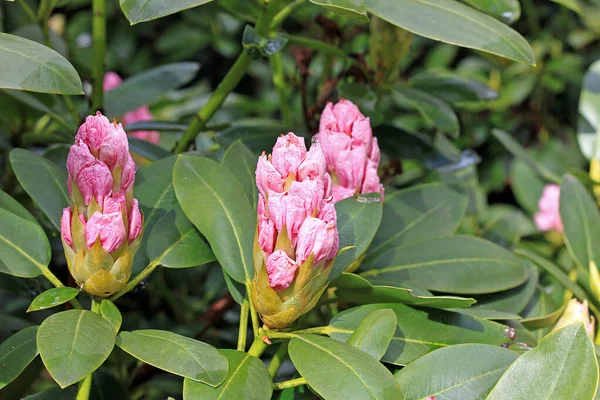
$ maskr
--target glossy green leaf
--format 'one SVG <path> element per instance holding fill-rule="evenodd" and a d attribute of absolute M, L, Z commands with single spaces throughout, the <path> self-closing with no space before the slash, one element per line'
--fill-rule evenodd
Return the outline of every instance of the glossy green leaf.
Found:
<path fill-rule="evenodd" d="M 250 203 L 245 196 L 243 187 L 233 173 L 226 167 L 212 160 L 193 156 L 183 155 L 178 157 L 174 171 L 174 185 L 177 198 L 183 210 L 189 219 L 207 239 L 216 257 L 223 267 L 232 278 L 239 282 L 249 282 L 254 275 L 252 259 L 252 251 L 256 225 L 255 214 Z"/>
<path fill-rule="evenodd" d="M 135 24 L 163 17 L 187 9 L 199 6 L 210 2 L 213 0 L 182 0 L 174 1 L 152 0 L 120 0 L 120 5 L 123 12 L 131 24 Z"/>
<path fill-rule="evenodd" d="M 3 72 L 0 78 L 0 88 L 15 89 L 36 92 L 64 94 L 83 94 L 82 83 L 76 70 L 66 59 L 57 52 L 47 47 L 28 39 L 0 32 L 0 63 Z"/>
<path fill-rule="evenodd" d="M 565 241 L 570 254 L 577 263 L 587 271 L 590 261 L 595 261 L 597 265 L 600 265 L 600 247 L 596 242 L 600 235 L 600 213 L 598 210 L 598 206 L 591 195 L 583 185 L 573 175 L 566 175 L 561 185 L 560 208 L 561 219 L 564 226 Z"/>
<path fill-rule="evenodd" d="M 447 72 L 431 72 L 427 71 L 411 76 L 408 82 L 410 86 L 438 97 L 450 103 L 459 105 L 466 102 L 474 102 L 494 100 L 498 97 L 498 93 L 493 90 L 486 85 L 474 79 L 469 79 Z"/>
<path fill-rule="evenodd" d="M 271 399 L 272 393 L 272 380 L 263 362 L 257 358 L 240 351 L 232 350 L 221 350 L 220 352 L 226 357 L 229 363 L 229 374 L 221 384 L 215 388 L 209 386 L 189 379 L 184 379 L 183 396 L 184 400 L 192 400 L 196 399 L 211 400 L 267 400 Z"/>
<path fill-rule="evenodd" d="M 348 340 L 347 343 L 363 351 L 378 360 L 384 355 L 388 348 L 397 326 L 397 318 L 395 313 L 389 309 L 381 309 L 372 312 L 363 320 Z"/>
<path fill-rule="evenodd" d="M 37 343 L 42 360 L 53 379 L 63 388 L 78 382 L 94 371 L 108 358 L 115 344 L 115 336 L 112 325 L 98 314 L 85 310 L 71 310 L 55 314 L 46 319 L 40 326 L 37 335 Z"/>
<path fill-rule="evenodd" d="M 172 154 L 169 151 L 162 147 L 144 140 L 133 137 L 130 136 L 128 139 L 130 152 L 151 161 L 155 161 L 163 159 L 168 157 Z"/>
<path fill-rule="evenodd" d="M 6 193 L 0 189 L 0 207 L 22 218 L 34 223 L 37 223 L 36 219 L 31 214 L 23 205 Z"/>
<path fill-rule="evenodd" d="M 40 275 L 46 270 L 51 258 L 51 251 L 49 242 L 43 229 L 36 223 L 31 222 L 16 215 L 4 209 L 0 208 L 0 250 L 0 272 L 6 273 L 15 276 L 30 278 L 36 277 Z"/>
<path fill-rule="evenodd" d="M 256 207 L 258 196 L 258 192 L 256 183 L 255 172 L 258 159 L 258 156 L 252 153 L 242 141 L 236 141 L 228 148 L 223 157 L 222 163 L 234 173 L 242 185 L 247 196 L 254 208 Z"/>
<path fill-rule="evenodd" d="M 502 21 L 507 24 L 511 24 L 515 22 L 520 18 L 521 10 L 519 0 L 461 0 L 464 2 L 477 9 Z"/>
<path fill-rule="evenodd" d="M 40 392 L 33 394 L 22 399 L 23 400 L 76 400 L 77 388 L 75 387 L 70 387 L 62 390 L 57 387 L 52 387 L 52 388 L 44 390 Z"/>
<path fill-rule="evenodd" d="M 459 2 L 452 0 L 397 0 L 393 1 L 385 0 L 366 0 L 367 10 L 377 16 L 418 35 L 463 47 L 480 50 L 527 64 L 535 64 L 535 57 L 532 48 L 520 34 L 495 19 Z"/>
<path fill-rule="evenodd" d="M 336 203 L 335 206 L 337 214 L 337 225 L 339 236 L 339 248 L 342 249 L 353 246 L 337 256 L 329 278 L 331 280 L 336 278 L 350 266 L 354 263 L 359 263 L 362 256 L 364 255 L 376 234 L 381 222 L 382 216 L 382 203 L 378 194 L 372 197 L 364 196 L 348 198 Z"/>
<path fill-rule="evenodd" d="M 455 312 L 425 308 L 419 309 L 400 304 L 393 304 L 388 303 L 366 305 L 349 309 L 338 314 L 332 319 L 326 332 L 330 337 L 346 342 L 367 315 L 376 310 L 383 309 L 392 309 L 397 317 L 397 327 L 387 352 L 383 356 L 382 361 L 398 365 L 407 365 L 416 359 L 436 349 L 457 344 L 470 343 L 479 343 L 500 346 L 510 342 L 510 330 L 506 326 L 490 321 Z"/>
<path fill-rule="evenodd" d="M 524 161 L 517 159 L 511 164 L 510 177 L 511 185 L 513 193 L 519 205 L 532 215 L 537 212 L 538 206 L 538 202 L 541 196 L 545 183 L 543 179 Z"/>
<path fill-rule="evenodd" d="M 47 309 L 67 302 L 75 298 L 80 292 L 78 289 L 70 287 L 58 287 L 47 290 L 36 297 L 31 303 L 26 312 L 29 312 Z"/>
<path fill-rule="evenodd" d="M 398 86 L 393 91 L 392 96 L 396 105 L 401 108 L 413 110 L 417 111 L 424 120 L 427 126 L 449 134 L 453 137 L 458 137 L 460 130 L 458 118 L 450 106 L 444 101 L 432 95 L 417 89 L 408 87 Z"/>
<path fill-rule="evenodd" d="M 433 308 L 459 308 L 468 307 L 477 302 L 472 298 L 465 298 L 453 296 L 435 296 L 426 290 L 420 289 L 416 291 L 401 282 L 396 282 L 386 279 L 378 279 L 377 277 L 367 280 L 355 274 L 344 273 L 332 283 L 332 286 L 337 287 L 336 294 L 341 300 L 354 304 L 363 304 L 392 302 L 396 302 L 411 305 L 425 306 Z"/>
<path fill-rule="evenodd" d="M 36 335 L 38 330 L 38 326 L 33 326 L 24 329 L 16 333 L 0 344 L 0 389 L 1 389 L 18 377 L 23 371 L 33 360 L 38 354 L 38 350 L 36 342 Z"/>
<path fill-rule="evenodd" d="M 163 96 L 166 92 L 177 88 L 191 81 L 195 76 L 199 68 L 198 63 L 186 62 L 164 65 L 144 71 L 129 78 L 124 80 L 122 84 L 118 87 L 105 93 L 105 110 L 107 115 L 111 117 L 118 117 L 127 112 L 138 108 L 145 105 L 151 104 Z M 148 8 L 152 8 L 154 3 L 159 3 L 159 0 L 121 0 L 121 2 L 137 3 L 146 2 Z M 169 2 L 164 2 L 160 1 L 160 4 L 176 4 Z"/>
<path fill-rule="evenodd" d="M 238 122 L 220 132 L 216 138 L 217 142 L 226 149 L 239 139 L 251 150 L 253 154 L 260 154 L 264 151 L 270 152 L 279 135 L 291 130 L 278 122 L 268 119 L 252 119 Z"/>
<path fill-rule="evenodd" d="M 534 329 L 548 328 L 554 326 L 562 315 L 566 307 L 567 303 L 561 305 L 557 305 L 550 295 L 542 287 L 538 287 L 531 301 L 527 307 L 523 312 L 524 319 L 520 321 L 526 329 L 536 330 Z"/>
<path fill-rule="evenodd" d="M 146 363 L 171 373 L 216 387 L 223 382 L 228 373 L 228 360 L 213 347 L 205 343 L 167 331 L 153 330 L 138 330 L 131 332 L 121 332 L 117 338 L 117 344 L 121 349 Z"/>
<path fill-rule="evenodd" d="M 600 159 L 600 61 L 596 61 L 589 68 L 584 77 L 582 90 L 579 101 L 579 108 L 578 137 L 579 146 L 583 155 L 588 159 Z"/>
<path fill-rule="evenodd" d="M 572 324 L 543 338 L 536 348 L 522 355 L 506 371 L 487 398 L 491 400 L 526 399 L 593 399 L 597 390 L 599 372 L 593 344 L 586 332 L 583 324 Z"/>
<path fill-rule="evenodd" d="M 488 241 L 476 237 L 466 236 L 447 236 L 427 239 L 404 246 L 395 247 L 383 253 L 371 263 L 373 268 L 361 275 L 366 278 L 376 277 L 380 280 L 397 281 L 404 281 L 428 290 L 446 293 L 469 294 L 479 294 L 503 291 L 523 284 L 528 279 L 528 272 L 521 261 L 507 250 Z"/>
<path fill-rule="evenodd" d="M 468 308 L 458 308 L 450 309 L 450 311 L 454 311 L 487 320 L 499 321 L 520 320 L 523 318 L 520 315 L 496 310 L 476 307 L 472 307 Z"/>
<path fill-rule="evenodd" d="M 305 334 L 294 337 L 289 343 L 289 355 L 298 372 L 307 380 L 309 386 L 325 400 L 332 400 L 344 398 L 351 399 L 394 400 L 402 400 L 404 396 L 400 387 L 386 368 L 371 356 L 347 344 L 325 337 Z"/>
<path fill-rule="evenodd" d="M 52 162 L 27 150 L 15 148 L 10 152 L 10 161 L 16 176 L 23 188 L 27 193 L 37 204 L 46 215 L 58 231 L 60 231 L 60 221 L 63 209 L 67 207 L 69 203 L 69 196 L 67 190 L 67 174 Z"/>
<path fill-rule="evenodd" d="M 100 305 L 100 314 L 113 326 L 115 334 L 117 334 L 121 326 L 122 322 L 122 316 L 120 312 L 113 302 L 107 299 L 103 299 Z"/>
<path fill-rule="evenodd" d="M 386 195 L 383 207 L 383 214 L 382 221 L 386 222 L 380 226 L 367 253 L 364 264 L 366 265 L 387 250 L 397 246 L 421 240 L 430 237 L 447 235 L 453 233 L 464 216 L 467 205 L 467 199 L 446 186 L 439 184 L 427 184 L 413 187 Z"/>
<path fill-rule="evenodd" d="M 124 126 L 125 132 L 146 131 L 154 131 L 177 132 L 184 132 L 188 125 L 186 124 L 167 121 L 162 121 L 154 120 L 152 121 L 140 121 L 131 123 Z"/>
<path fill-rule="evenodd" d="M 155 262 L 167 268 L 187 268 L 202 265 L 215 260 L 215 257 L 208 245 L 201 237 L 193 225 L 184 214 L 178 204 L 174 209 L 166 213 L 155 225 L 149 235 L 146 249 L 147 255 L 151 262 Z"/>
<path fill-rule="evenodd" d="M 436 350 L 418 359 L 397 373 L 395 377 L 405 392 L 406 400 L 419 400 L 427 398 L 433 398 L 442 400 L 477 400 L 485 398 L 502 375 L 519 354 L 501 347 L 482 344 L 462 344 Z"/>
<path fill-rule="evenodd" d="M 355 20 L 362 21 L 367 21 L 369 20 L 365 4 L 365 0 L 310 0 L 312 3 L 317 4 L 328 9 L 334 13 L 341 16 Z"/>

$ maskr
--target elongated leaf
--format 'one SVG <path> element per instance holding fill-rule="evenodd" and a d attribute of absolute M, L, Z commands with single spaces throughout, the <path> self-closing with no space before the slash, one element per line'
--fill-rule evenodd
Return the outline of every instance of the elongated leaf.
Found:
<path fill-rule="evenodd" d="M 178 204 L 174 209 L 165 214 L 155 225 L 152 230 L 148 239 L 147 246 L 147 255 L 151 262 L 156 262 L 165 267 L 170 268 L 185 268 L 199 266 L 215 260 L 216 258 L 207 244 L 202 239 L 193 225 L 184 214 Z"/>
<path fill-rule="evenodd" d="M 146 159 L 151 161 L 155 161 L 163 159 L 168 157 L 172 154 L 170 152 L 162 147 L 144 140 L 133 137 L 128 137 L 129 145 L 130 150 L 133 154 L 138 155 Z"/>
<path fill-rule="evenodd" d="M 343 252 L 337 256 L 329 278 L 331 280 L 335 279 L 351 265 L 353 270 L 357 267 L 376 234 L 381 222 L 382 214 L 382 204 L 378 195 L 374 197 L 361 196 L 357 198 L 352 197 L 336 203 L 335 206 L 337 214 L 337 225 L 339 236 L 339 248 L 342 249 L 351 246 L 353 247 Z"/>
<path fill-rule="evenodd" d="M 222 130 L 216 138 L 217 142 L 226 149 L 236 141 L 240 140 L 255 154 L 259 154 L 263 151 L 267 151 L 271 149 L 277 138 L 281 134 L 288 132 L 288 128 L 274 121 L 265 119 L 254 119 L 250 120 L 245 120 L 234 124 L 226 129 Z"/>
<path fill-rule="evenodd" d="M 532 48 L 520 34 L 495 19 L 468 6 L 452 0 L 365 0 L 368 11 L 389 22 L 416 34 L 432 39 L 460 46 L 484 51 L 527 64 L 535 64 L 535 58 Z"/>
<path fill-rule="evenodd" d="M 169 372 L 215 387 L 222 383 L 228 373 L 228 360 L 213 347 L 205 343 L 167 331 L 153 330 L 138 330 L 131 332 L 121 332 L 117 338 L 117 345 L 122 349 L 133 356 L 151 365 Z"/>
<path fill-rule="evenodd" d="M 487 398 L 491 400 L 515 399 L 519 398 L 536 399 L 593 399 L 598 385 L 598 367 L 593 344 L 586 332 L 583 324 L 572 324 L 545 337 L 535 349 L 524 354 L 508 368 Z"/>
<path fill-rule="evenodd" d="M 220 352 L 226 357 L 229 363 L 229 373 L 226 379 L 216 388 L 188 379 L 184 380 L 183 396 L 184 400 L 192 400 L 196 399 L 211 400 L 267 400 L 271 399 L 272 393 L 272 380 L 263 362 L 257 358 L 240 351 L 230 350 L 221 350 Z"/>
<path fill-rule="evenodd" d="M 331 321 L 326 333 L 331 337 L 346 342 L 367 315 L 376 310 L 383 309 L 391 309 L 396 313 L 398 325 L 387 351 L 383 356 L 382 361 L 398 365 L 407 365 L 416 359 L 436 349 L 456 344 L 471 343 L 479 343 L 500 346 L 510 342 L 511 330 L 505 326 L 489 321 L 455 312 L 424 308 L 416 309 L 405 305 L 385 303 L 361 306 L 344 311 L 336 315 Z"/>
<path fill-rule="evenodd" d="M 561 219 L 564 226 L 565 240 L 569 252 L 573 258 L 579 265 L 587 270 L 589 267 L 589 261 L 595 261 L 597 265 L 600 265 L 600 247 L 595 243 L 600 236 L 600 214 L 596 203 L 583 185 L 573 175 L 566 175 L 561 185 L 560 208 Z"/>
<path fill-rule="evenodd" d="M 113 302 L 107 299 L 103 299 L 100 305 L 100 312 L 103 317 L 112 325 L 114 329 L 115 335 L 117 334 L 121 326 L 122 322 L 122 316 L 120 312 Z"/>
<path fill-rule="evenodd" d="M 249 282 L 254 275 L 252 259 L 252 248 L 256 224 L 255 214 L 244 193 L 244 189 L 232 172 L 224 166 L 212 160 L 193 156 L 182 155 L 178 157 L 174 171 L 174 184 L 176 195 L 183 210 L 190 220 L 208 240 L 215 255 L 223 267 L 232 278 L 239 282 Z"/>
<path fill-rule="evenodd" d="M 397 324 L 396 314 L 391 309 L 381 309 L 372 312 L 364 319 L 347 341 L 347 343 L 363 351 L 378 360 L 380 360 L 387 350 L 394 334 Z"/>
<path fill-rule="evenodd" d="M 37 335 L 37 343 L 42 360 L 50 374 L 60 387 L 64 388 L 81 380 L 94 371 L 108 358 L 115 344 L 115 337 L 113 328 L 109 322 L 96 313 L 85 310 L 70 310 L 49 316 L 40 326 Z"/>
<path fill-rule="evenodd" d="M 579 101 L 579 108 L 578 137 L 579 146 L 584 156 L 588 159 L 600 159 L 600 143 L 599 139 L 600 131 L 600 61 L 596 61 L 589 68 L 584 77 L 582 90 Z"/>
<path fill-rule="evenodd" d="M 27 311 L 28 312 L 41 310 L 57 306 L 58 305 L 63 304 L 75 298 L 80 292 L 78 289 L 69 287 L 58 287 L 47 290 L 36 297 L 31 303 Z"/>
<path fill-rule="evenodd" d="M 467 207 L 467 199 L 446 186 L 439 184 L 427 184 L 413 187 L 387 195 L 384 202 L 382 219 L 385 223 L 381 224 L 369 249 L 364 262 L 366 266 L 378 256 L 390 248 L 424 239 L 430 237 L 447 235 L 454 232 L 464 215 Z"/>
<path fill-rule="evenodd" d="M 57 387 L 53 387 L 40 392 L 39 392 L 23 398 L 23 400 L 76 400 L 77 389 L 76 387 L 72 387 L 62 390 Z"/>
<path fill-rule="evenodd" d="M 174 122 L 153 120 L 154 121 L 143 121 L 135 122 L 125 125 L 124 128 L 126 132 L 145 131 L 154 131 L 177 132 L 183 132 L 187 128 L 187 124 L 178 123 Z"/>
<path fill-rule="evenodd" d="M 466 102 L 475 102 L 493 100 L 498 98 L 498 93 L 479 81 L 467 79 L 460 76 L 445 72 L 422 72 L 410 77 L 408 82 L 410 86 L 436 96 L 452 104 L 460 104 Z"/>
<path fill-rule="evenodd" d="M 498 292 L 519 286 L 527 280 L 529 274 L 520 260 L 508 251 L 486 240 L 469 236 L 454 236 L 427 239 L 407 245 L 390 249 L 375 259 L 372 264 L 373 268 L 361 275 L 366 278 L 376 277 L 380 280 L 397 281 L 404 281 L 425 289 L 447 293 L 470 294 L 478 294 Z"/>
<path fill-rule="evenodd" d="M 33 360 L 38 354 L 38 350 L 36 342 L 36 335 L 38 330 L 38 326 L 33 326 L 24 329 L 16 333 L 0 344 L 0 389 L 1 389 L 18 377 L 21 373 Z"/>
<path fill-rule="evenodd" d="M 182 0 L 174 1 L 152 0 L 120 0 L 121 9 L 129 21 L 132 25 L 143 22 L 159 18 L 187 9 L 202 5 L 210 2 L 213 0 Z"/>
<path fill-rule="evenodd" d="M 444 101 L 438 98 L 420 90 L 408 87 L 399 86 L 394 89 L 393 94 L 393 98 L 397 106 L 418 111 L 428 126 L 449 134 L 453 137 L 458 137 L 460 129 L 457 116 L 450 106 Z"/>
<path fill-rule="evenodd" d="M 344 17 L 360 21 L 368 21 L 368 15 L 365 6 L 365 0 L 310 0 L 312 3 L 320 5 L 330 10 L 334 13 Z"/>
<path fill-rule="evenodd" d="M 83 94 L 81 81 L 74 67 L 62 56 L 57 52 L 47 47 L 30 40 L 0 32 L 0 65 L 3 71 L 0 77 L 0 88 L 15 89 L 36 92 L 64 94 Z"/>
<path fill-rule="evenodd" d="M 464 2 L 479 10 L 500 20 L 507 24 L 511 24 L 515 22 L 520 18 L 521 10 L 519 0 L 461 0 Z"/>
<path fill-rule="evenodd" d="M 46 215 L 58 231 L 60 231 L 60 221 L 63 209 L 68 206 L 69 198 L 67 190 L 67 176 L 65 172 L 49 160 L 39 156 L 27 150 L 15 148 L 10 152 L 10 161 L 16 176 L 23 188 L 27 193 L 37 204 Z"/>
<path fill-rule="evenodd" d="M 242 141 L 236 141 L 228 148 L 223 157 L 222 163 L 234 173 L 242 185 L 249 200 L 255 209 L 256 208 L 258 193 L 256 182 L 255 173 L 258 157 L 254 155 Z"/>
<path fill-rule="evenodd" d="M 31 278 L 41 275 L 48 265 L 51 258 L 51 251 L 49 242 L 42 228 L 37 224 L 24 219 L 4 209 L 0 208 L 0 250 L 0 272 L 20 277 Z"/>
<path fill-rule="evenodd" d="M 0 190 L 0 207 L 22 218 L 34 223 L 37 223 L 36 219 L 31 214 L 23 205 L 3 191 Z"/>
<path fill-rule="evenodd" d="M 531 330 L 551 327 L 555 325 L 563 313 L 566 308 L 567 302 L 562 305 L 557 305 L 550 295 L 542 287 L 538 287 L 530 303 L 523 312 L 525 318 L 520 321 L 526 328 Z"/>
<path fill-rule="evenodd" d="M 512 163 L 511 168 L 510 177 L 513 193 L 519 205 L 532 215 L 537 212 L 538 206 L 538 202 L 542 194 L 545 183 L 543 179 L 526 163 L 521 160 L 517 159 Z"/>
<path fill-rule="evenodd" d="M 298 371 L 307 381 L 310 387 L 326 400 L 331 400 L 343 398 L 394 400 L 400 400 L 404 398 L 402 391 L 387 369 L 376 360 L 367 354 L 347 344 L 321 336 L 311 335 L 299 335 L 291 340 L 289 346 L 289 354 L 291 359 Z"/>
<path fill-rule="evenodd" d="M 516 360 L 519 354 L 515 352 L 495 346 L 480 344 L 464 344 L 438 349 L 418 359 L 403 369 L 394 376 L 404 390 L 406 400 L 413 400 L 431 398 L 450 400 L 478 400 L 483 398 L 488 394 L 510 364 Z"/>
<path fill-rule="evenodd" d="M 152 103 L 164 95 L 164 93 L 170 90 L 175 89 L 187 83 L 193 79 L 199 68 L 198 63 L 187 62 L 164 65 L 144 71 L 127 79 L 118 87 L 105 93 L 105 110 L 107 115 L 111 117 L 116 117 L 120 116 L 124 113 Z M 155 4 L 180 4 L 186 2 L 165 2 L 157 0 L 121 0 L 121 5 L 125 2 L 132 3 L 146 3 L 147 7 L 150 8 Z"/>

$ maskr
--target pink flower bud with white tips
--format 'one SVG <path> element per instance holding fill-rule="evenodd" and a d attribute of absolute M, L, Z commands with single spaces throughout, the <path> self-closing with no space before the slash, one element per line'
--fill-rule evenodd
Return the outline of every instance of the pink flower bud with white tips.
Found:
<path fill-rule="evenodd" d="M 534 221 L 538 230 L 543 232 L 552 230 L 560 232 L 564 231 L 559 209 L 560 203 L 560 186 L 553 184 L 547 184 L 544 188 L 538 203 L 538 211 L 534 217 Z"/>
<path fill-rule="evenodd" d="M 262 155 L 257 162 L 256 181 L 259 191 L 257 232 L 254 255 L 256 268 L 253 284 L 252 301 L 266 325 L 272 328 L 283 328 L 311 309 L 327 286 L 327 279 L 339 246 L 335 209 L 333 204 L 331 179 L 326 171 L 325 155 L 318 142 L 313 143 L 310 150 L 306 150 L 303 138 L 290 133 L 278 139 L 271 156 Z"/>
<path fill-rule="evenodd" d="M 89 116 L 79 130 L 67 160 L 67 169 L 69 173 L 69 191 L 71 199 L 71 205 L 63 211 L 61 223 L 61 235 L 69 269 L 78 284 L 91 295 L 102 297 L 107 296 L 123 288 L 129 279 L 133 260 L 141 242 L 143 221 L 138 202 L 133 196 L 133 186 L 135 178 L 135 165 L 129 153 L 127 139 L 124 132 L 119 124 L 110 122 L 98 112 L 97 116 Z"/>
<path fill-rule="evenodd" d="M 357 194 L 379 192 L 383 198 L 384 189 L 380 182 L 377 174 L 380 158 L 380 154 L 377 139 L 373 137 L 369 118 L 366 118 L 352 102 L 343 99 L 335 105 L 328 103 L 321 116 L 318 137 L 324 152 L 327 163 L 327 170 L 331 176 L 333 183 L 333 194 L 335 202 L 339 201 Z"/>

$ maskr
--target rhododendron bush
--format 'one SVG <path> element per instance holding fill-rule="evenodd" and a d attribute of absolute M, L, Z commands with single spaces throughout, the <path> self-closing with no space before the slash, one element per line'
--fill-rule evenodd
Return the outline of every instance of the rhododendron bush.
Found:
<path fill-rule="evenodd" d="M 360 400 L 599 399 L 600 222 L 599 81 L 597 7 L 580 1 L 504 0 L 168 0 L 21 0 L 0 2 L 0 334 L 0 399 L 201 399 L 246 400 L 293 399 Z"/>

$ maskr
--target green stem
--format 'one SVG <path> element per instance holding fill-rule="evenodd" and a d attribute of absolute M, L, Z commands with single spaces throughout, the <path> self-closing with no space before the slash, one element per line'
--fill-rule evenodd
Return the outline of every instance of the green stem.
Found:
<path fill-rule="evenodd" d="M 31 7 L 29 6 L 25 0 L 18 0 L 25 12 L 31 20 L 33 23 L 37 22 L 37 18 Z"/>
<path fill-rule="evenodd" d="M 301 377 L 301 378 L 275 383 L 273 385 L 273 389 L 276 390 L 282 390 L 287 388 L 291 388 L 307 384 L 307 382 L 305 378 Z"/>
<path fill-rule="evenodd" d="M 275 376 L 280 368 L 288 353 L 289 342 L 285 341 L 280 344 L 278 349 L 268 366 L 268 370 L 271 377 L 275 377 Z"/>
<path fill-rule="evenodd" d="M 142 272 L 141 272 L 128 282 L 128 284 L 121 290 L 117 292 L 110 296 L 109 300 L 113 301 L 113 302 L 131 290 L 136 286 L 144 279 L 149 275 L 159 266 L 159 262 L 152 262 L 146 266 Z"/>
<path fill-rule="evenodd" d="M 237 351 L 245 351 L 246 345 L 247 332 L 248 324 L 249 306 L 249 302 L 248 298 L 245 298 L 241 306 L 240 321 L 238 340 Z"/>
<path fill-rule="evenodd" d="M 91 98 L 93 111 L 103 111 L 103 84 L 105 63 L 106 41 L 105 0 L 93 0 L 92 42 L 93 50 L 92 81 L 92 94 Z"/>
<path fill-rule="evenodd" d="M 541 31 L 539 18 L 536 7 L 532 0 L 523 0 L 523 6 L 524 10 L 531 34 L 535 36 L 539 35 Z"/>
<path fill-rule="evenodd" d="M 259 358 L 263 354 L 267 347 L 267 343 L 264 342 L 261 337 L 257 336 L 254 340 L 252 345 L 248 351 L 248 354 L 255 357 Z"/>
<path fill-rule="evenodd" d="M 76 400 L 88 400 L 90 395 L 92 379 L 92 374 L 90 374 L 81 381 L 79 388 L 77 393 Z"/>
<path fill-rule="evenodd" d="M 189 146 L 195 139 L 197 135 L 206 125 L 216 112 L 222 105 L 227 97 L 235 88 L 239 83 L 249 67 L 251 60 L 249 55 L 243 49 L 232 67 L 224 78 L 219 84 L 205 105 L 200 110 L 193 120 L 184 132 L 181 138 L 174 148 L 173 153 L 178 154 L 187 150 Z M 259 18 L 255 28 L 258 36 L 267 36 L 273 16 L 267 5 Z"/>
<path fill-rule="evenodd" d="M 287 88 L 285 80 L 285 74 L 283 66 L 281 52 L 279 52 L 270 56 L 270 62 L 273 75 L 273 82 L 279 95 L 281 116 L 285 126 L 292 126 L 292 109 L 290 108 L 289 99 L 287 95 Z"/>
<path fill-rule="evenodd" d="M 290 333 L 266 330 L 264 332 L 267 337 L 271 339 L 291 339 L 297 336 L 295 333 Z"/>
<path fill-rule="evenodd" d="M 294 334 L 317 334 L 326 335 L 331 331 L 331 327 L 327 326 L 321 326 L 323 327 L 306 328 L 308 329 L 299 330 L 294 332 Z"/>
<path fill-rule="evenodd" d="M 305 0 L 295 0 L 282 9 L 280 12 L 275 15 L 271 23 L 271 30 L 275 30 L 279 28 L 283 23 L 291 14 L 295 9 L 307 1 Z"/>
<path fill-rule="evenodd" d="M 64 287 L 64 286 L 60 280 L 47 268 L 40 268 L 45 278 L 50 282 L 56 287 Z M 78 300 L 74 299 L 73 298 L 70 302 L 74 308 L 79 309 L 83 309 L 82 305 L 80 304 Z"/>

